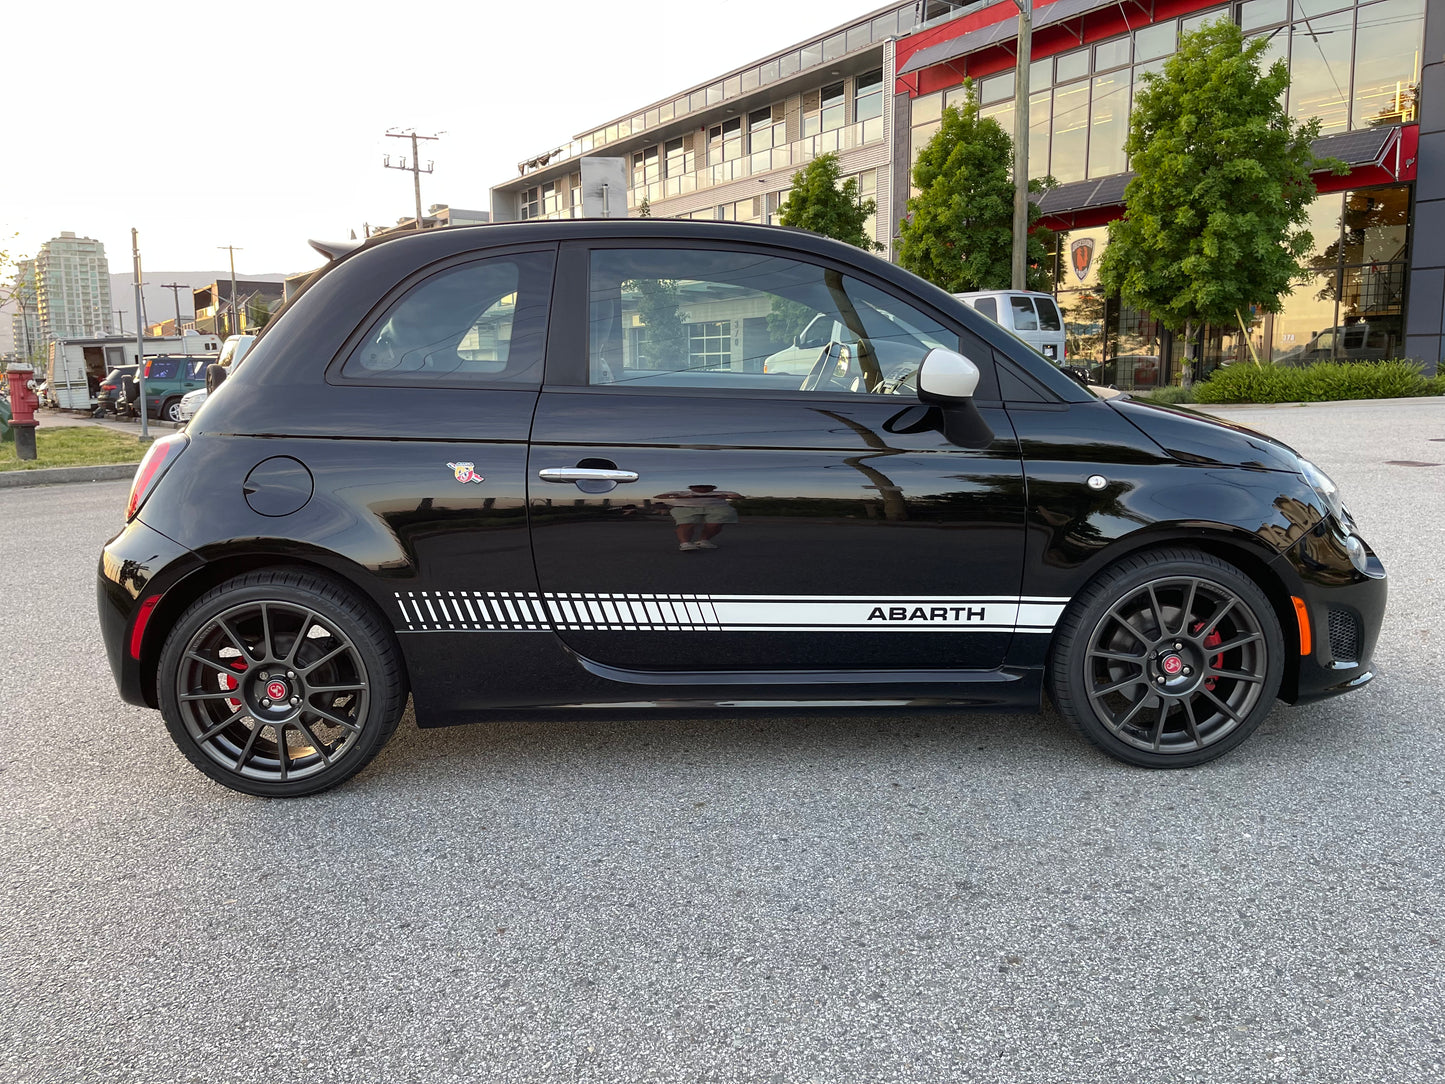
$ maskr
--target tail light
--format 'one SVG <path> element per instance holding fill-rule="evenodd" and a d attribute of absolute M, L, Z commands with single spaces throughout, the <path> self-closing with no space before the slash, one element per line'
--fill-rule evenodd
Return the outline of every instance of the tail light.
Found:
<path fill-rule="evenodd" d="M 166 471 L 189 443 L 189 437 L 182 431 L 154 441 L 141 462 L 134 477 L 126 510 L 126 522 L 132 520 Z"/>
<path fill-rule="evenodd" d="M 152 362 L 151 360 L 146 360 L 144 364 L 144 371 L 143 375 L 149 379 Z"/>

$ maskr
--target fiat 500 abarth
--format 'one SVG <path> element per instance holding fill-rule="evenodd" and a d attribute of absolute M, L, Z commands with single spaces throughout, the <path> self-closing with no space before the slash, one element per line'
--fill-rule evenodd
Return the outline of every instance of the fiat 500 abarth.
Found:
<path fill-rule="evenodd" d="M 187 430 L 157 442 L 137 470 L 122 530 L 101 553 L 97 602 L 110 663 L 124 700 L 159 709 L 179 749 L 205 774 L 243 792 L 282 796 L 321 791 L 360 770 L 389 738 L 411 696 L 419 725 L 601 713 L 960 708 L 1039 710 L 1045 689 L 1061 713 L 1107 753 L 1138 766 L 1195 766 L 1240 745 L 1278 700 L 1304 702 L 1364 685 L 1385 604 L 1386 577 L 1325 475 L 1285 446 L 1251 431 L 1138 401 L 1097 398 L 959 300 L 882 260 L 816 235 L 770 227 L 635 220 L 511 224 L 429 231 L 338 252 L 267 329 L 242 367 L 207 400 Z M 819 323 L 848 331 L 821 345 L 808 371 L 769 372 L 763 363 Z"/>

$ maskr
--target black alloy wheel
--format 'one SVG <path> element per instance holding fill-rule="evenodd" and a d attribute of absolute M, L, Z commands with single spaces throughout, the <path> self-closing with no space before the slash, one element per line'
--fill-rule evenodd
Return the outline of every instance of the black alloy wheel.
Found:
<path fill-rule="evenodd" d="M 1154 767 L 1186 767 L 1214 759 L 1243 742 L 1273 707 L 1283 673 L 1284 649 L 1278 618 L 1261 589 L 1236 568 L 1211 555 L 1185 550 L 1162 550 L 1127 558 L 1104 572 L 1076 599 L 1059 627 L 1051 657 L 1049 687 L 1059 711 L 1106 753 L 1132 764 Z"/>
<path fill-rule="evenodd" d="M 393 733 L 405 705 L 405 689 L 393 636 L 371 609 L 339 585 L 300 569 L 250 573 L 215 588 L 193 604 L 173 629 L 162 652 L 158 681 L 162 712 L 174 741 L 191 762 L 214 779 L 243 793 L 283 797 L 315 793 L 337 785 L 364 767 Z"/>

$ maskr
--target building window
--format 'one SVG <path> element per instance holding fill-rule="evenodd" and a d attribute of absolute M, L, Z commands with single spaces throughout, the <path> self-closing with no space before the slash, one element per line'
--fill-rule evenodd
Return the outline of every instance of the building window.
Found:
<path fill-rule="evenodd" d="M 708 131 L 707 160 L 709 165 L 719 165 L 725 162 L 736 160 L 742 156 L 741 118 L 732 118 L 720 124 L 710 127 Z"/>
<path fill-rule="evenodd" d="M 731 364 L 731 320 L 714 320 L 686 324 L 688 335 L 688 364 L 691 369 L 711 369 L 728 368 Z"/>
<path fill-rule="evenodd" d="M 844 84 L 842 81 L 822 87 L 820 94 L 820 104 L 818 110 L 804 114 L 802 133 L 805 138 L 844 127 L 846 121 Z"/>

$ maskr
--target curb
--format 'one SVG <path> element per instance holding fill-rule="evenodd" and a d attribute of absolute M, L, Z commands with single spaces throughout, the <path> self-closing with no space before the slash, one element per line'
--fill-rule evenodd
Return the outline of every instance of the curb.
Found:
<path fill-rule="evenodd" d="M 0 471 L 0 489 L 42 486 L 66 483 L 106 481 L 133 478 L 139 463 L 126 463 L 76 467 L 46 468 L 31 470 Z"/>

